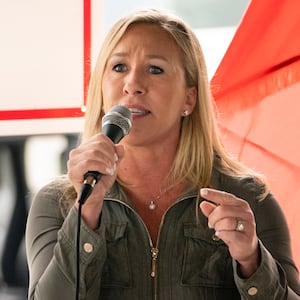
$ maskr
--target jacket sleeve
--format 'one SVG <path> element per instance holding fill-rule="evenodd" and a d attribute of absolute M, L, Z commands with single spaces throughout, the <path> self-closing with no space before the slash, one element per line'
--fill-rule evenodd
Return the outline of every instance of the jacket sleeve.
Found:
<path fill-rule="evenodd" d="M 75 299 L 76 279 L 76 255 L 77 209 L 72 207 L 65 219 L 61 214 L 59 206 L 59 198 L 62 196 L 53 183 L 41 189 L 36 196 L 31 206 L 28 217 L 26 232 L 26 247 L 30 278 L 29 291 L 28 299 L 43 300 L 56 300 Z M 80 299 L 98 299 L 101 269 L 104 263 L 106 255 L 105 236 L 104 229 L 101 225 L 97 231 L 90 230 L 82 219 L 81 228 L 80 269 Z M 89 281 L 85 280 L 89 277 Z"/>
<path fill-rule="evenodd" d="M 238 288 L 243 299 L 255 300 L 270 299 L 270 294 L 273 300 L 300 300 L 300 294 L 299 273 L 293 261 L 290 244 L 290 237 L 287 224 L 284 215 L 275 198 L 270 193 L 265 200 L 259 202 L 252 207 L 255 215 L 257 227 L 257 232 L 260 242 L 261 263 L 258 269 L 250 278 L 246 279 L 239 277 L 238 272 L 238 265 L 235 261 L 233 262 L 235 281 Z"/>

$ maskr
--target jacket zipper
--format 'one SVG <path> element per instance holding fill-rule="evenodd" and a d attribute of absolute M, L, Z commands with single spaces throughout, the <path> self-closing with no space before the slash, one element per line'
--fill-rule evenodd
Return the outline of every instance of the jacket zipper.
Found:
<path fill-rule="evenodd" d="M 133 208 L 124 202 L 120 200 L 112 198 L 106 198 L 103 200 L 108 200 L 120 203 L 123 205 L 124 205 L 130 209 L 139 219 L 143 225 L 146 231 L 148 237 L 151 250 L 152 261 L 151 268 L 151 274 L 150 272 L 151 277 L 155 277 L 156 271 L 156 261 L 158 254 L 158 248 L 154 247 L 153 244 L 150 234 L 147 227 L 142 219 Z M 160 232 L 160 229 L 159 230 Z M 159 237 L 159 234 L 158 235 Z"/>
<path fill-rule="evenodd" d="M 151 271 L 150 276 L 153 278 L 154 282 L 154 295 L 153 300 L 157 300 L 157 276 L 156 278 L 157 272 L 157 261 L 159 252 L 158 248 L 153 246 L 153 242 L 147 227 L 142 219 L 137 213 L 134 209 L 124 202 L 120 200 L 112 198 L 106 198 L 106 200 L 110 200 L 121 203 L 133 211 L 138 218 L 139 218 L 143 225 L 145 229 L 148 236 L 149 241 L 151 249 L 151 255 L 152 259 L 151 266 Z M 175 204 L 192 197 L 195 197 L 195 195 L 188 195 L 178 200 L 174 203 L 167 209 L 162 217 L 161 223 L 160 224 L 157 239 L 157 245 L 159 244 L 160 232 L 164 222 L 164 218 L 166 214 Z"/>
<path fill-rule="evenodd" d="M 158 248 L 153 247 L 151 250 L 152 258 L 151 274 L 151 277 L 155 278 L 156 274 L 156 262 L 158 255 L 159 251 Z"/>
<path fill-rule="evenodd" d="M 143 220 L 141 220 L 145 227 L 150 241 L 151 249 L 152 260 L 151 267 L 151 277 L 155 279 L 156 282 L 156 268 L 159 251 L 158 247 L 153 247 L 153 243 L 151 239 L 150 235 L 145 224 L 144 224 Z M 181 198 L 174 203 L 167 209 L 162 217 L 162 219 L 159 228 L 157 239 L 157 245 L 159 245 L 160 233 L 162 227 L 164 223 L 164 219 L 166 214 L 175 204 L 185 200 L 189 198 L 196 196 L 194 195 L 189 195 L 182 198 Z M 155 285 L 155 296 L 156 294 L 156 283 Z M 137 213 L 138 217 L 140 216 Z"/>

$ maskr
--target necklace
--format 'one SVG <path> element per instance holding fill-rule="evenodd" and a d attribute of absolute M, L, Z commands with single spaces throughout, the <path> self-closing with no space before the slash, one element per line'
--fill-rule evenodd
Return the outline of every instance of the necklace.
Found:
<path fill-rule="evenodd" d="M 166 191 L 164 192 L 161 191 L 159 195 L 154 198 L 154 200 L 151 200 L 149 206 L 147 207 L 151 210 L 155 210 L 157 206 L 156 202 L 157 202 Z"/>
<path fill-rule="evenodd" d="M 149 205 L 149 209 L 152 210 L 154 210 L 156 207 L 156 205 L 154 201 L 152 199 Z"/>
<path fill-rule="evenodd" d="M 176 186 L 172 185 L 162 190 L 161 188 L 160 191 L 158 195 L 156 196 L 152 196 L 150 202 L 147 203 L 149 204 L 146 204 L 146 208 L 152 211 L 156 210 L 160 205 L 159 206 L 159 201 L 162 197 L 163 196 L 168 192 L 169 192 L 175 188 L 175 187 Z M 165 205 L 164 203 L 163 207 Z M 173 196 L 175 196 L 174 194 Z"/>
<path fill-rule="evenodd" d="M 160 192 L 158 196 L 154 197 L 154 200 L 151 200 L 148 206 L 149 209 L 153 211 L 154 210 L 157 208 L 157 203 L 160 198 L 166 193 L 173 188 L 172 186 L 162 191 L 161 189 Z"/>

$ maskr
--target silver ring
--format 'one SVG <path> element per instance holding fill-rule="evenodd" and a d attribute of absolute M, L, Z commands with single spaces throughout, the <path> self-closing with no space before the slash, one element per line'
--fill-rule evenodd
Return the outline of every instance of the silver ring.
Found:
<path fill-rule="evenodd" d="M 237 222 L 235 230 L 241 232 L 243 232 L 245 228 L 245 226 L 243 222 L 241 220 L 237 219 Z"/>

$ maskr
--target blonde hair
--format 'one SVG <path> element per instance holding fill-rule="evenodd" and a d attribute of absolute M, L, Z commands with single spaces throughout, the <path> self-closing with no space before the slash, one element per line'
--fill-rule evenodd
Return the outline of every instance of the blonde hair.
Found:
<path fill-rule="evenodd" d="M 103 109 L 102 84 L 102 80 L 107 61 L 112 51 L 124 34 L 129 26 L 139 23 L 146 23 L 155 24 L 160 27 L 171 35 L 181 52 L 187 85 L 196 87 L 198 92 L 198 97 L 196 105 L 192 113 L 187 117 L 183 118 L 180 139 L 176 156 L 170 175 L 171 181 L 173 184 L 180 181 L 185 181 L 198 188 L 210 185 L 213 168 L 217 168 L 223 173 L 235 177 L 240 177 L 249 176 L 258 177 L 258 175 L 241 164 L 226 152 L 220 139 L 217 127 L 217 123 L 216 112 L 209 85 L 204 57 L 200 45 L 196 36 L 190 28 L 179 18 L 171 14 L 155 9 L 143 9 L 132 13 L 118 21 L 112 28 L 104 41 L 98 57 L 90 84 L 87 102 L 87 107 L 84 131 L 82 137 L 82 142 L 95 134 L 101 131 L 101 119 L 104 113 Z M 216 166 L 216 155 L 219 162 Z"/>

